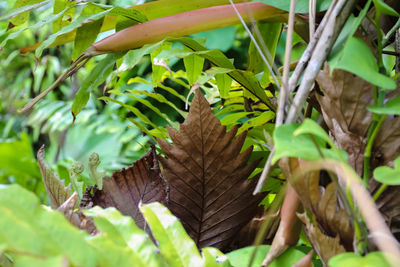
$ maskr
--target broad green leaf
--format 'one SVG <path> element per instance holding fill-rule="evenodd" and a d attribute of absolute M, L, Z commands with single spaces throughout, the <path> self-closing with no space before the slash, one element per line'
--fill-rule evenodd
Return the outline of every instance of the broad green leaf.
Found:
<path fill-rule="evenodd" d="M 65 9 L 67 8 L 68 10 L 64 15 L 69 18 L 67 19 L 63 19 L 64 16 L 61 17 L 54 21 L 52 25 L 52 33 L 58 32 L 61 28 L 69 24 L 72 20 L 74 16 L 75 10 L 75 2 L 72 2 L 68 0 L 54 0 L 53 9 L 53 14 L 57 14 L 61 12 Z"/>
<path fill-rule="evenodd" d="M 17 183 L 20 179 L 25 180 L 32 179 L 32 177 L 36 177 L 40 180 L 41 175 L 35 158 L 33 154 L 31 142 L 27 133 L 22 132 L 20 138 L 13 140 L 14 139 L 5 140 L 0 143 L 0 168 L 2 171 L 2 175 L 11 176 L 15 177 L 17 179 Z M 33 182 L 32 180 L 29 182 Z"/>
<path fill-rule="evenodd" d="M 41 256 L 49 257 L 63 255 L 74 265 L 79 266 L 96 266 L 97 261 L 95 251 L 92 247 L 88 246 L 86 239 L 89 235 L 85 232 L 81 231 L 69 223 L 64 216 L 60 213 L 40 205 L 39 199 L 32 193 L 16 185 L 4 186 L 3 184 L 0 188 L 0 212 L 2 215 L 0 222 L 0 244 L 6 244 L 7 250 L 24 252 L 27 254 L 32 253 Z"/>
<path fill-rule="evenodd" d="M 233 64 L 221 51 L 217 50 L 208 50 L 203 46 L 194 40 L 190 38 L 186 37 L 182 37 L 178 38 L 166 38 L 167 41 L 175 42 L 179 42 L 193 51 L 197 52 L 198 55 L 203 57 L 211 62 L 215 66 L 223 68 L 232 69 L 229 75 L 248 91 L 255 96 L 265 103 L 271 106 L 264 90 L 259 83 L 253 72 L 246 71 L 240 70 L 235 69 Z"/>
<path fill-rule="evenodd" d="M 148 2 L 144 4 L 133 6 L 129 8 L 135 10 L 139 12 L 145 16 L 150 20 L 168 16 L 187 11 L 214 6 L 223 5 L 227 4 L 226 0 L 198 0 L 194 6 L 192 1 L 182 0 L 164 0 L 162 1 L 156 1 Z M 72 30 L 72 31 L 57 37 L 55 41 L 51 45 L 51 47 L 67 43 L 73 41 L 75 38 L 76 30 Z M 101 33 L 102 32 L 110 30 L 115 29 L 117 21 L 115 16 L 107 16 L 105 19 L 101 29 Z M 24 50 L 29 52 L 34 50 L 36 48 L 31 48 L 26 50 Z M 244 0 L 233 0 L 234 3 L 238 3 Z"/>
<path fill-rule="evenodd" d="M 364 7 L 360 12 L 356 18 L 353 14 L 350 14 L 350 15 L 342 29 L 333 47 L 329 56 L 329 65 L 336 64 L 331 62 L 335 61 L 333 60 L 338 60 L 341 56 L 337 56 L 339 52 L 342 55 L 343 53 L 343 48 L 347 41 L 352 37 L 359 27 L 361 23 L 365 17 L 368 11 L 371 4 L 372 0 L 368 0 Z"/>
<path fill-rule="evenodd" d="M 1 46 L 5 46 L 7 44 L 8 40 L 11 40 L 16 38 L 26 30 L 30 29 L 34 30 L 42 28 L 43 26 L 56 20 L 59 18 L 61 18 L 69 9 L 68 7 L 61 12 L 57 14 L 53 15 L 51 15 L 33 25 L 28 27 L 24 27 L 15 32 L 13 32 L 7 35 L 7 37 L 2 41 Z"/>
<path fill-rule="evenodd" d="M 95 236 L 87 241 L 91 246 L 95 248 L 99 259 L 98 267 L 104 267 L 115 266 L 122 267 L 145 266 L 137 262 L 137 258 L 133 255 L 132 251 L 127 246 L 123 246 L 116 244 L 113 240 L 113 236 L 107 233 L 103 233 L 103 234 Z"/>
<path fill-rule="evenodd" d="M 10 22 L 14 25 L 18 26 L 24 23 L 28 20 L 29 16 L 30 10 L 34 9 L 49 3 L 51 1 L 33 0 L 19 0 L 15 2 L 13 10 L 14 10 L 12 18 L 11 17 Z M 11 16 L 6 16 L 9 17 Z"/>
<path fill-rule="evenodd" d="M 153 87 L 157 87 L 157 85 L 160 81 L 163 74 L 166 70 L 165 66 L 161 66 L 156 64 L 155 60 L 157 60 L 157 55 L 162 51 L 167 51 L 171 49 L 171 43 L 169 42 L 162 42 L 154 51 L 150 53 L 151 60 L 152 66 L 152 81 Z M 166 61 L 165 64 L 168 64 L 168 61 Z"/>
<path fill-rule="evenodd" d="M 246 118 L 246 116 L 252 114 L 252 112 L 237 112 L 227 115 L 223 118 L 220 121 L 222 125 L 227 125 L 236 124 L 239 119 Z"/>
<path fill-rule="evenodd" d="M 142 47 L 138 49 L 128 51 L 124 57 L 123 60 L 118 69 L 118 72 L 122 72 L 131 69 L 137 65 L 144 56 L 149 54 L 156 50 L 162 43 L 164 41 L 161 41 L 154 44 L 149 44 Z"/>
<path fill-rule="evenodd" d="M 357 38 L 351 37 L 346 43 L 343 49 L 343 53 L 338 53 L 335 58 L 331 60 L 330 65 L 332 72 L 335 68 L 342 69 L 355 74 L 365 80 L 384 89 L 396 89 L 396 83 L 390 78 L 380 73 L 376 60 L 372 53 L 366 44 Z"/>
<path fill-rule="evenodd" d="M 17 267 L 24 267 L 28 266 L 31 267 L 65 267 L 67 257 L 66 257 L 62 255 L 50 257 L 44 257 L 44 259 L 36 258 L 38 257 L 30 256 L 26 255 L 26 256 L 25 256 L 20 255 L 16 256 L 15 264 L 12 266 Z"/>
<path fill-rule="evenodd" d="M 295 137 L 296 136 L 303 134 L 311 134 L 319 137 L 326 142 L 332 147 L 336 147 L 335 146 L 333 142 L 327 133 L 314 121 L 308 118 L 306 118 L 303 122 L 297 129 L 294 133 Z"/>
<path fill-rule="evenodd" d="M 97 64 L 83 82 L 81 87 L 75 97 L 72 107 L 72 112 L 75 118 L 87 103 L 89 99 L 90 92 L 96 88 L 102 83 L 103 83 L 111 72 L 116 61 L 118 59 L 124 54 L 122 52 L 117 54 L 109 54 Z"/>
<path fill-rule="evenodd" d="M 74 43 L 74 49 L 72 53 L 72 60 L 76 60 L 92 43 L 94 43 L 100 30 L 102 24 L 105 18 L 103 17 L 96 20 L 85 23 L 77 29 L 75 38 Z M 94 5 L 88 5 L 84 7 L 81 13 L 81 16 L 89 16 L 94 14 L 99 13 L 104 10 L 99 11 L 100 8 L 93 8 Z"/>
<path fill-rule="evenodd" d="M 398 157 L 394 162 L 394 168 L 392 168 L 385 166 L 377 167 L 374 171 L 374 179 L 384 184 L 391 185 L 400 185 L 400 157 Z"/>
<path fill-rule="evenodd" d="M 275 113 L 271 111 L 265 111 L 260 115 L 256 117 L 250 119 L 243 124 L 239 129 L 237 134 L 240 134 L 245 131 L 252 127 L 260 126 L 263 125 L 271 120 L 275 117 Z"/>
<path fill-rule="evenodd" d="M 185 57 L 191 55 L 191 53 L 198 55 L 209 61 L 214 65 L 220 68 L 229 69 L 228 75 L 235 80 L 249 92 L 254 96 L 260 99 L 262 102 L 271 107 L 273 106 L 268 99 L 266 94 L 255 75 L 252 72 L 235 69 L 233 64 L 220 50 L 208 50 L 196 41 L 187 37 L 181 37 L 177 38 L 167 38 L 164 40 L 152 45 L 148 45 L 136 50 L 134 50 L 130 56 L 133 57 L 134 64 L 127 62 L 127 65 L 121 64 L 121 68 L 130 69 L 127 67 L 132 67 L 145 55 L 149 53 L 153 53 L 152 60 L 155 58 L 166 59 L 175 56 Z M 171 50 L 173 54 L 159 50 L 155 52 L 164 42 L 179 42 L 194 52 L 188 52 L 181 50 Z M 160 79 L 158 69 L 156 69 L 156 74 L 153 70 L 153 84 Z M 165 68 L 161 67 L 164 73 Z M 159 54 L 163 55 L 160 58 Z M 161 86 L 159 83 L 157 86 Z"/>
<path fill-rule="evenodd" d="M 94 220 L 97 227 L 102 233 L 106 233 L 115 244 L 121 247 L 121 249 L 126 247 L 130 248 L 133 259 L 134 258 L 135 266 L 147 266 L 152 267 L 163 266 L 163 260 L 158 252 L 156 247 L 151 240 L 148 234 L 136 226 L 132 218 L 127 216 L 123 216 L 119 211 L 114 208 L 103 209 L 99 207 L 97 207 L 84 211 L 87 216 L 91 216 Z"/>
<path fill-rule="evenodd" d="M 232 84 L 232 79 L 229 75 L 225 74 L 217 74 L 216 73 L 215 78 L 219 92 L 221 98 L 227 98 L 229 94 L 230 89 Z"/>
<path fill-rule="evenodd" d="M 37 0 L 27 0 L 23 1 L 18 1 L 15 3 L 14 8 L 7 13 L 1 16 L 0 17 L 0 21 L 5 21 L 9 20 L 12 24 L 17 26 L 26 22 L 29 16 L 29 11 L 43 6 L 50 3 L 50 0 L 43 1 Z"/>
<path fill-rule="evenodd" d="M 105 11 L 93 14 L 82 14 L 76 19 L 66 26 L 61 29 L 57 32 L 51 35 L 36 49 L 35 54 L 39 58 L 43 50 L 54 42 L 56 38 L 60 36 L 70 32 L 82 26 L 88 21 L 93 21 L 98 20 L 104 18 L 105 15 L 109 14 L 109 15 L 113 14 L 117 14 L 121 12 L 120 9 L 122 8 L 114 7 L 115 8 L 104 7 Z M 90 9 L 92 8 L 97 10 L 100 8 L 99 6 L 89 2 L 86 7 Z M 136 13 L 139 15 L 134 18 L 139 22 L 143 22 L 144 16 L 139 13 Z"/>
<path fill-rule="evenodd" d="M 273 164 L 281 158 L 286 157 L 297 157 L 306 160 L 317 160 L 322 158 L 320 157 L 328 158 L 339 159 L 336 153 L 332 150 L 326 148 L 326 142 L 318 136 L 314 136 L 315 144 L 312 138 L 308 135 L 303 134 L 299 135 L 294 134 L 296 130 L 301 125 L 297 124 L 286 124 L 280 126 L 276 129 L 275 129 L 273 137 L 275 145 L 275 153 L 272 159 Z M 347 160 L 347 155 L 344 151 L 340 150 L 341 156 L 344 160 Z M 321 152 L 322 156 L 318 153 Z"/>
<path fill-rule="evenodd" d="M 396 97 L 387 101 L 384 107 L 374 106 L 368 106 L 367 109 L 372 112 L 379 114 L 387 114 L 400 115 L 400 97 Z"/>
<path fill-rule="evenodd" d="M 283 10 L 289 11 L 290 9 L 290 0 L 261 0 L 259 1 Z M 296 7 L 296 13 L 309 13 L 309 0 L 297 0 Z M 318 0 L 320 1 L 316 1 L 317 5 L 316 11 L 319 12 L 324 11 L 328 9 L 332 1 L 333 0 Z"/>
<path fill-rule="evenodd" d="M 255 247 L 251 246 L 252 247 L 247 247 L 236 250 L 226 254 L 229 260 L 233 267 L 249 266 L 250 260 Z M 269 266 L 271 267 L 275 267 L 292 266 L 296 263 L 303 257 L 307 254 L 294 248 L 290 248 L 285 252 L 278 258 L 272 262 Z M 262 245 L 258 247 L 253 263 L 251 267 L 261 266 L 264 259 L 270 248 L 270 245 Z"/>
<path fill-rule="evenodd" d="M 204 58 L 194 54 L 193 54 L 184 58 L 184 64 L 187 76 L 188 81 L 191 86 L 195 84 L 197 80 L 200 76 L 203 70 Z"/>
<path fill-rule="evenodd" d="M 57 32 L 51 35 L 44 41 L 39 45 L 35 52 L 35 57 L 40 57 L 44 49 L 54 42 L 55 41 L 57 37 L 70 32 L 80 27 L 87 21 L 94 21 L 102 18 L 111 10 L 107 10 L 102 12 L 94 14 L 86 15 L 81 15 L 76 19 L 72 22 L 66 26 L 62 28 Z"/>
<path fill-rule="evenodd" d="M 264 44 L 261 48 L 266 48 L 270 54 L 272 62 L 266 57 L 271 67 L 274 61 L 276 50 L 282 27 L 282 23 L 275 23 L 257 22 L 257 25 L 262 37 L 263 37 L 261 41 L 255 33 L 254 37 L 259 45 Z M 260 55 L 253 42 L 251 42 L 249 48 L 249 63 L 248 70 L 257 73 L 264 72 L 261 81 L 262 86 L 267 86 L 270 82 L 270 72 L 267 66 L 262 59 Z"/>
<path fill-rule="evenodd" d="M 230 267 L 232 266 L 229 261 L 227 257 L 222 252 L 215 248 L 211 247 L 207 247 L 202 249 L 202 254 L 204 262 L 204 266 L 209 267 Z"/>
<path fill-rule="evenodd" d="M 217 49 L 223 52 L 227 51 L 233 46 L 235 38 L 236 31 L 236 27 L 234 26 L 227 26 L 229 27 L 225 27 L 207 31 L 201 32 L 194 34 L 193 34 L 189 36 L 195 39 L 205 38 L 206 39 L 204 45 L 207 49 Z M 225 3 L 223 4 L 227 4 L 229 3 Z M 223 38 L 220 37 L 223 36 Z"/>
<path fill-rule="evenodd" d="M 150 227 L 154 238 L 158 241 L 160 252 L 171 266 L 185 266 L 189 267 L 194 266 L 203 266 L 203 261 L 194 242 L 185 231 L 182 225 L 176 217 L 172 215 L 170 211 L 159 203 L 155 202 L 150 204 L 144 205 L 140 207 L 142 213 Z"/>
<path fill-rule="evenodd" d="M 373 2 L 377 11 L 377 14 L 385 14 L 393 16 L 400 16 L 400 14 L 387 4 L 381 0 L 373 0 Z"/>
<path fill-rule="evenodd" d="M 352 267 L 356 266 L 371 267 L 375 267 L 377 266 L 382 267 L 386 267 L 392 266 L 387 262 L 385 257 L 383 253 L 378 251 L 379 252 L 372 252 L 363 257 L 354 253 L 350 252 L 339 254 L 333 257 L 329 261 L 329 266 L 334 267 Z"/>

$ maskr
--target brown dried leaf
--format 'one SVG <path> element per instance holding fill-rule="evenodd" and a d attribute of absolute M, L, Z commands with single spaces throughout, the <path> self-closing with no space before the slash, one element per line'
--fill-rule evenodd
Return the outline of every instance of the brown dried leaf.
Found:
<path fill-rule="evenodd" d="M 259 162 L 247 163 L 252 151 L 252 147 L 240 154 L 246 133 L 242 134 L 235 138 L 237 127 L 226 133 L 226 129 L 213 114 L 207 101 L 198 89 L 190 107 L 189 115 L 180 127 L 180 132 L 168 127 L 169 134 L 174 144 L 173 146 L 162 140 L 157 140 L 167 158 L 160 157 L 160 161 L 163 167 L 163 173 L 171 188 L 169 208 L 182 222 L 186 230 L 199 247 L 212 246 L 222 249 L 227 246 L 240 229 L 252 219 L 257 209 L 257 205 L 263 196 L 253 196 L 251 191 L 255 188 L 256 179 L 247 179 Z"/>
<path fill-rule="evenodd" d="M 324 96 L 316 94 L 317 99 L 320 104 L 324 119 L 330 130 L 330 133 L 338 147 L 345 150 L 349 155 L 349 164 L 354 167 L 358 174 L 362 174 L 364 148 L 366 143 L 365 138 L 372 119 L 372 113 L 367 111 L 365 108 L 373 102 L 373 86 L 364 80 L 348 72 L 336 68 L 330 77 L 328 64 L 326 63 L 323 71 L 320 72 L 316 79 L 323 92 Z"/>
<path fill-rule="evenodd" d="M 307 213 L 298 214 L 299 219 L 305 224 L 304 231 L 311 243 L 315 251 L 323 262 L 326 267 L 328 262 L 330 258 L 338 254 L 346 252 L 344 248 L 340 243 L 340 239 L 338 236 L 333 238 L 322 233 L 318 226 L 316 227 L 312 224 L 306 214 Z"/>
<path fill-rule="evenodd" d="M 312 262 L 312 258 L 314 251 L 315 250 L 311 250 L 310 252 L 296 263 L 292 266 L 295 267 L 311 267 L 313 266 Z"/>
<path fill-rule="evenodd" d="M 78 196 L 77 192 L 74 192 L 61 206 L 56 209 L 65 215 L 64 216 L 67 218 L 68 222 L 69 221 L 75 226 L 81 229 L 86 231 L 90 234 L 94 234 L 93 235 L 97 233 L 97 229 L 94 223 L 92 218 L 89 218 L 84 215 L 80 210 L 75 212 L 75 208 L 77 204 L 78 200 Z"/>
<path fill-rule="evenodd" d="M 372 119 L 372 113 L 366 110 L 366 107 L 373 104 L 373 86 L 369 83 L 358 77 L 350 73 L 343 70 L 335 69 L 330 77 L 328 64 L 326 63 L 323 71 L 321 71 L 316 79 L 322 90 L 324 95 L 315 94 L 320 105 L 324 119 L 337 146 L 345 150 L 349 155 L 349 164 L 354 167 L 358 174 L 362 175 L 364 148 L 366 144 L 365 137 Z M 400 117 L 388 115 L 381 127 L 375 140 L 373 149 L 375 160 L 374 166 L 382 165 L 386 165 L 397 157 L 400 146 Z M 399 90 L 394 90 L 387 94 L 386 99 L 390 99 L 400 95 Z"/>
<path fill-rule="evenodd" d="M 353 236 L 354 232 L 349 218 L 346 212 L 338 206 L 337 193 L 337 188 L 335 183 L 330 183 L 326 188 L 319 186 L 320 172 L 318 171 L 308 172 L 308 173 L 295 181 L 291 180 L 293 173 L 300 169 L 303 162 L 293 158 L 290 158 L 287 163 L 288 167 L 283 168 L 285 175 L 289 175 L 288 178 L 305 208 L 312 213 L 321 228 L 327 234 L 331 236 L 339 236 L 342 243 L 346 248 L 351 249 L 352 247 Z M 280 162 L 281 167 L 283 167 L 282 162 Z"/>
<path fill-rule="evenodd" d="M 279 227 L 272 242 L 271 247 L 263 262 L 263 266 L 268 266 L 271 262 L 277 258 L 291 246 L 296 245 L 298 241 L 301 229 L 301 224 L 296 215 L 300 208 L 301 208 L 301 204 L 296 192 L 292 186 L 288 185 L 284 200 L 282 206 L 280 214 L 281 221 L 280 222 Z"/>
<path fill-rule="evenodd" d="M 111 207 L 116 207 L 123 215 L 131 216 L 139 227 L 144 228 L 145 224 L 144 218 L 139 210 L 139 205 L 157 201 L 166 205 L 168 200 L 168 187 L 161 175 L 157 157 L 154 146 L 150 151 L 130 167 L 114 173 L 111 178 L 103 177 L 103 189 L 99 190 L 95 187 L 88 187 L 82 199 L 81 207 L 86 208 L 96 205 L 98 205 L 104 208 Z"/>
<path fill-rule="evenodd" d="M 230 251 L 253 245 L 255 240 L 256 236 L 260 230 L 263 223 L 269 219 L 270 223 L 264 238 L 262 242 L 264 244 L 270 244 L 279 226 L 280 218 L 278 213 L 272 214 L 269 212 L 264 210 L 264 208 L 260 206 L 257 211 L 257 213 L 250 222 L 237 233 L 230 245 L 228 250 Z"/>
<path fill-rule="evenodd" d="M 46 190 L 50 198 L 51 204 L 53 209 L 57 208 L 68 199 L 71 195 L 71 184 L 65 187 L 64 180 L 60 180 L 57 174 L 53 172 L 44 159 L 44 150 L 45 146 L 43 144 L 37 154 L 37 158 L 44 184 L 45 184 Z"/>

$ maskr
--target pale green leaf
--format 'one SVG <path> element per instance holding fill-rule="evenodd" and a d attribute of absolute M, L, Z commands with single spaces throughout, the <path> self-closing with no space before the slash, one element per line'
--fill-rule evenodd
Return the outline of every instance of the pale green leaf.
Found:
<path fill-rule="evenodd" d="M 13 32 L 7 35 L 7 37 L 1 42 L 1 46 L 5 46 L 7 44 L 8 40 L 11 40 L 16 38 L 26 30 L 30 29 L 33 30 L 40 29 L 45 25 L 54 21 L 63 16 L 69 9 L 68 7 L 61 12 L 57 14 L 51 15 L 33 25 L 28 27 L 24 27 L 15 32 Z"/>
<path fill-rule="evenodd" d="M 29 11 L 30 11 L 43 6 L 50 3 L 50 0 L 41 1 L 39 0 L 26 0 L 22 1 L 17 1 L 14 6 L 14 8 L 7 13 L 1 16 L 0 17 L 0 21 L 5 21 L 10 20 L 13 24 L 17 26 L 24 23 L 28 19 L 29 15 Z"/>
<path fill-rule="evenodd" d="M 111 54 L 107 55 L 104 59 L 99 62 L 90 73 L 83 82 L 81 87 L 75 97 L 72 107 L 72 112 L 74 115 L 76 117 L 87 103 L 89 99 L 90 92 L 96 88 L 107 79 L 108 75 L 110 74 L 117 59 L 124 55 L 122 52 L 117 54 Z"/>
<path fill-rule="evenodd" d="M 15 2 L 13 9 L 13 13 L 11 17 L 10 22 L 14 25 L 18 26 L 24 23 L 28 20 L 30 11 L 41 6 L 48 4 L 51 1 L 33 0 L 19 0 Z M 6 17 L 10 17 L 9 15 Z"/>
<path fill-rule="evenodd" d="M 383 166 L 377 167 L 374 171 L 374 179 L 380 182 L 381 183 L 389 185 L 400 185 L 400 157 L 399 157 L 395 160 L 394 164 L 394 168 L 391 168 L 387 166 Z"/>
<path fill-rule="evenodd" d="M 372 112 L 379 114 L 387 114 L 400 115 L 400 97 L 396 97 L 396 98 L 391 99 L 386 102 L 384 107 L 376 106 L 368 106 L 367 109 Z"/>
<path fill-rule="evenodd" d="M 329 260 L 329 266 L 334 267 L 352 267 L 356 266 L 371 267 L 377 267 L 375 266 L 383 267 L 387 267 L 392 266 L 387 262 L 385 257 L 382 252 L 376 251 L 378 252 L 372 252 L 363 257 L 352 252 L 342 253 L 337 255 L 333 257 Z"/>
<path fill-rule="evenodd" d="M 154 238 L 158 241 L 160 252 L 171 266 L 185 266 L 189 267 L 196 266 L 203 266 L 203 261 L 193 240 L 188 235 L 179 221 L 176 217 L 172 215 L 170 211 L 159 203 L 155 202 L 150 204 L 144 205 L 140 207 L 142 213 L 150 227 Z"/>
<path fill-rule="evenodd" d="M 343 53 L 338 53 L 335 58 L 330 61 L 331 72 L 335 69 L 342 69 L 355 74 L 365 80 L 384 89 L 396 89 L 396 83 L 390 78 L 380 73 L 376 60 L 374 56 L 366 44 L 357 38 L 351 37 L 346 43 L 343 49 Z"/>
<path fill-rule="evenodd" d="M 275 55 L 278 42 L 281 32 L 282 27 L 282 23 L 274 23 L 268 22 L 268 23 L 260 21 L 261 22 L 257 22 L 257 25 L 262 37 L 263 37 L 261 41 L 255 33 L 254 36 L 258 44 L 265 44 L 261 47 L 266 48 L 271 57 L 270 61 L 266 54 L 265 56 L 267 59 L 270 66 L 272 66 L 274 62 Z M 271 74 L 267 66 L 261 57 L 253 42 L 251 41 L 248 52 L 249 56 L 249 63 L 248 70 L 253 72 L 257 74 L 263 72 L 262 80 L 262 85 L 265 86 L 269 84 L 270 82 L 269 78 Z"/>
<path fill-rule="evenodd" d="M 184 58 L 184 64 L 187 76 L 188 81 L 190 85 L 194 85 L 201 74 L 203 69 L 204 60 L 205 59 L 197 55 L 193 54 Z"/>
<path fill-rule="evenodd" d="M 136 266 L 152 267 L 163 266 L 163 260 L 157 250 L 157 248 L 152 241 L 148 234 L 136 226 L 132 218 L 127 216 L 123 216 L 119 211 L 114 208 L 103 209 L 99 207 L 97 207 L 84 211 L 87 216 L 91 216 L 94 220 L 97 227 L 100 231 L 107 234 L 114 243 L 122 248 L 128 247 L 130 250 Z"/>
<path fill-rule="evenodd" d="M 275 153 L 272 159 L 273 164 L 281 158 L 286 157 L 297 157 L 306 160 L 317 160 L 323 158 L 330 158 L 340 160 L 340 159 L 335 151 L 326 148 L 326 143 L 324 140 L 317 136 L 314 137 L 314 141 L 309 135 L 294 135 L 294 133 L 300 125 L 298 124 L 286 124 L 280 126 L 276 129 L 275 129 L 273 137 L 275 146 Z M 344 160 L 347 160 L 347 155 L 344 151 L 340 150 L 341 156 Z M 320 151 L 322 154 L 321 156 Z"/>
<path fill-rule="evenodd" d="M 311 134 L 319 137 L 326 142 L 332 147 L 336 147 L 335 146 L 333 142 L 327 133 L 314 121 L 308 118 L 306 118 L 303 122 L 297 129 L 294 133 L 295 137 L 296 136 L 303 134 Z"/>
<path fill-rule="evenodd" d="M 225 74 L 217 74 L 216 73 L 215 78 L 220 95 L 221 98 L 227 98 L 229 94 L 229 92 L 231 88 L 232 83 L 232 79 L 229 75 Z"/>
<path fill-rule="evenodd" d="M 233 267 L 249 266 L 250 260 L 255 247 L 251 246 L 253 247 L 248 247 L 236 250 L 226 254 L 229 260 Z M 278 258 L 272 262 L 269 266 L 273 267 L 292 266 L 307 254 L 294 248 L 290 248 L 285 252 Z M 264 259 L 270 248 L 270 245 L 262 245 L 258 247 L 253 263 L 251 267 L 256 267 L 261 266 Z"/>
<path fill-rule="evenodd" d="M 400 15 L 399 13 L 383 1 L 381 0 L 373 0 L 373 2 L 375 6 L 377 13 L 378 14 L 384 14 L 388 15 L 395 16 L 399 17 Z"/>
<path fill-rule="evenodd" d="M 263 125 L 268 122 L 274 118 L 275 118 L 275 113 L 271 111 L 266 111 L 264 112 L 258 116 L 257 116 L 246 121 L 239 129 L 237 134 L 240 134 L 245 131 L 252 127 L 260 126 Z"/>
<path fill-rule="evenodd" d="M 231 265 L 227 256 L 217 249 L 212 247 L 207 247 L 202 249 L 202 254 L 204 262 L 204 266 L 209 267 L 230 267 L 233 265 Z"/>

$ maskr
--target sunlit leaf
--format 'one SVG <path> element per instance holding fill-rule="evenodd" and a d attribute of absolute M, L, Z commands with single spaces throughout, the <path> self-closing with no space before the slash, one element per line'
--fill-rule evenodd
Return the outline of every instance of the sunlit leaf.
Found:
<path fill-rule="evenodd" d="M 171 266 L 202 266 L 202 259 L 193 240 L 188 236 L 179 220 L 174 216 L 173 216 L 169 210 L 156 201 L 155 203 L 144 205 L 139 207 L 143 214 L 152 231 L 153 236 L 158 242 L 161 255 L 166 259 Z"/>
<path fill-rule="evenodd" d="M 387 114 L 400 115 L 400 97 L 395 97 L 395 98 L 388 100 L 383 107 L 381 106 L 368 106 L 367 109 L 372 112 L 379 114 Z"/>
<path fill-rule="evenodd" d="M 296 130 L 301 125 L 297 124 L 286 124 L 278 127 L 274 132 L 275 153 L 271 162 L 275 162 L 283 157 L 296 157 L 307 160 L 316 160 L 322 157 L 327 158 L 339 159 L 336 153 L 332 150 L 325 147 L 326 142 L 319 137 L 315 136 L 314 141 L 310 136 L 305 134 L 297 135 L 294 134 Z M 342 150 L 342 158 L 347 159 L 346 153 Z M 320 151 L 322 154 L 321 156 Z"/>
<path fill-rule="evenodd" d="M 384 14 L 399 17 L 400 15 L 399 13 L 390 6 L 383 1 L 381 0 L 373 0 L 373 2 L 377 11 L 377 13 L 382 14 Z"/>
<path fill-rule="evenodd" d="M 248 266 L 253 252 L 255 247 L 251 246 L 251 247 L 242 248 L 231 252 L 226 254 L 231 263 L 233 267 L 237 267 Z M 303 257 L 304 257 L 305 253 L 293 248 L 290 248 L 280 257 L 267 266 L 275 267 L 286 266 L 291 266 Z M 252 267 L 261 266 L 265 256 L 268 252 L 271 247 L 268 245 L 262 245 L 257 248 L 257 253 L 256 253 Z"/>
<path fill-rule="evenodd" d="M 121 250 L 126 247 L 130 248 L 130 253 L 134 264 L 138 266 L 150 266 L 155 267 L 164 264 L 162 259 L 151 239 L 145 232 L 135 225 L 135 223 L 132 218 L 123 215 L 114 208 L 103 209 L 96 207 L 89 210 L 84 211 L 85 214 L 93 218 L 97 227 L 101 232 L 106 233 L 111 237 L 115 244 L 119 246 Z"/>
<path fill-rule="evenodd" d="M 355 266 L 372 267 L 376 266 L 385 267 L 393 266 L 388 263 L 383 253 L 378 251 L 368 253 L 365 257 L 350 252 L 344 253 L 337 255 L 329 260 L 329 266 L 336 267 L 351 267 Z"/>
<path fill-rule="evenodd" d="M 82 84 L 81 87 L 75 97 L 72 107 L 72 112 L 75 118 L 86 105 L 89 99 L 90 92 L 96 88 L 107 79 L 108 76 L 111 72 L 117 59 L 119 59 L 124 53 L 119 53 L 117 54 L 111 54 L 107 55 L 104 59 L 99 62 L 85 79 Z"/>
<path fill-rule="evenodd" d="M 395 89 L 396 85 L 395 81 L 385 75 L 379 73 L 378 65 L 374 56 L 371 51 L 365 43 L 359 39 L 351 37 L 346 43 L 343 49 L 343 54 L 339 53 L 335 58 L 330 60 L 331 72 L 335 69 L 342 69 L 353 73 L 367 81 L 384 89 Z"/>
<path fill-rule="evenodd" d="M 400 157 L 398 157 L 394 162 L 394 168 L 386 167 L 388 166 L 383 166 L 377 167 L 374 171 L 374 179 L 384 184 L 391 185 L 400 185 Z"/>

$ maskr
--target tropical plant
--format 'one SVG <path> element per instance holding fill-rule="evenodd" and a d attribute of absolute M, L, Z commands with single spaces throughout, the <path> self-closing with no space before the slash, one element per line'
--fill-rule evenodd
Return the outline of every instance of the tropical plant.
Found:
<path fill-rule="evenodd" d="M 162 266 L 254 266 L 276 264 L 375 265 L 396 265 L 400 260 L 398 237 L 398 153 L 399 109 L 398 92 L 400 5 L 395 1 L 372 0 L 362 1 L 285 1 L 265 0 L 258 2 L 215 0 L 160 0 L 124 8 L 117 6 L 118 2 L 54 1 L 27 0 L 18 2 L 0 17 L 2 33 L 0 39 L 4 57 L 2 83 L 16 84 L 16 91 L 4 90 L 1 108 L 4 144 L 0 150 L 7 158 L 0 176 L 4 183 L 18 183 L 35 192 L 43 199 L 45 186 L 53 210 L 42 207 L 35 196 L 16 185 L 3 186 L 0 201 L 5 218 L 0 237 L 1 265 L 102 265 L 107 266 L 135 264 Z M 208 43 L 215 31 L 204 33 L 207 41 L 194 34 L 218 28 L 219 35 L 231 31 L 241 43 L 224 47 L 224 53 Z M 38 167 L 34 164 L 31 141 L 37 146 L 42 140 L 50 144 L 46 158 L 56 162 L 60 180 L 45 161 L 44 147 L 38 151 Z M 107 173 L 97 171 L 100 156 L 91 153 L 97 146 Z M 57 53 L 62 54 L 62 64 L 73 61 L 63 73 L 56 60 Z M 106 176 L 142 155 L 144 149 L 149 152 L 131 166 Z M 21 65 L 6 66 L 20 56 L 16 49 L 26 55 Z M 19 146 L 26 156 L 21 161 L 12 151 Z M 18 132 L 32 131 L 32 140 L 24 133 L 18 141 Z M 19 43 L 23 36 L 30 36 L 30 43 Z M 42 187 L 38 177 L 39 169 L 45 183 Z M 16 222 L 9 231 L 4 230 L 15 218 Z M 40 245 L 33 247 L 33 237 L 41 241 Z M 240 28 L 221 28 L 241 23 Z M 18 76 L 14 74 L 17 68 L 24 69 Z M 83 168 L 89 157 L 89 171 Z M 52 12 L 39 12 L 53 6 Z M 19 162 L 25 163 L 26 169 L 18 167 Z"/>

